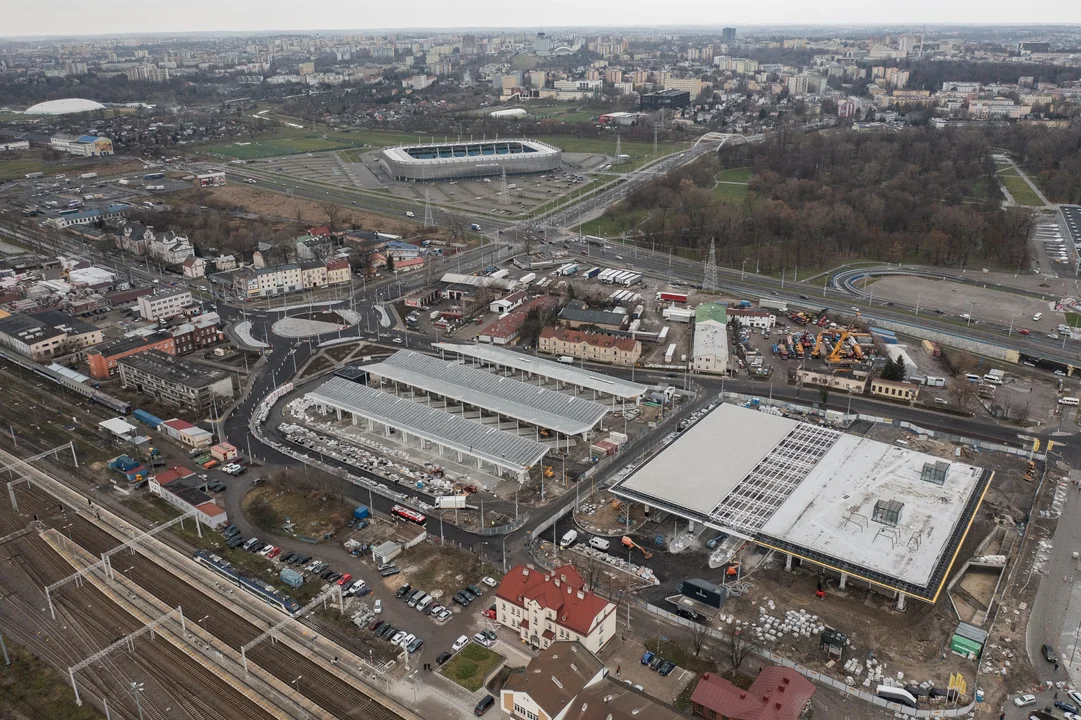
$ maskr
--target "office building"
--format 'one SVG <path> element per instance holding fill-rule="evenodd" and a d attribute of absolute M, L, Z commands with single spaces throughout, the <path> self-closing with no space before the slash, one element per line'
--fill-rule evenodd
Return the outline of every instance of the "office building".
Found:
<path fill-rule="evenodd" d="M 81 357 L 88 348 L 103 342 L 103 331 L 79 319 L 57 311 L 44 311 L 32 314 L 15 313 L 0 319 L 0 345 L 19 353 L 36 361 L 40 361 L 74 354 Z"/>
<path fill-rule="evenodd" d="M 689 92 L 685 90 L 680 90 L 673 89 L 642 94 L 640 102 L 641 110 L 677 109 L 687 107 L 691 102 L 691 97 Z"/>
<path fill-rule="evenodd" d="M 722 28 L 721 38 L 723 42 L 729 44 L 735 42 L 736 38 L 736 28 L 728 27 Z"/>
<path fill-rule="evenodd" d="M 184 290 L 161 294 L 139 297 L 137 301 L 140 315 L 145 319 L 151 321 L 157 321 L 183 314 L 185 309 L 193 304 L 193 300 L 190 291 Z"/>

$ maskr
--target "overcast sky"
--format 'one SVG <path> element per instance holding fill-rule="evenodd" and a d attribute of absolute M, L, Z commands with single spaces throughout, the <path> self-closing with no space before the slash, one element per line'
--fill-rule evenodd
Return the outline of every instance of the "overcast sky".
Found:
<path fill-rule="evenodd" d="M 1016 23 L 1020 24 L 1081 23 L 1081 0 L 909 0 L 905 2 L 869 2 L 865 0 L 773 0 L 769 2 L 719 2 L 715 0 L 678 0 L 674 2 L 635 0 L 544 0 L 537 2 L 481 0 L 406 0 L 392 3 L 375 0 L 318 0 L 311 2 L 288 0 L 97 0 L 89 4 L 66 0 L 13 0 L 3 13 L 0 36 L 85 35 L 98 34 L 117 35 L 148 32 L 333 30 L 338 29 L 502 27 L 627 26 L 778 24 L 949 23 Z"/>

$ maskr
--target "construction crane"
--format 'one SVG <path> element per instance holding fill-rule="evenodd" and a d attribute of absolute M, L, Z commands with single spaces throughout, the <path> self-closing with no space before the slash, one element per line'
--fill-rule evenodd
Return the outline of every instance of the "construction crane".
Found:
<path fill-rule="evenodd" d="M 652 552 L 641 546 L 628 536 L 622 536 L 622 544 L 629 549 L 638 549 L 647 560 L 652 558 L 653 554 Z"/>

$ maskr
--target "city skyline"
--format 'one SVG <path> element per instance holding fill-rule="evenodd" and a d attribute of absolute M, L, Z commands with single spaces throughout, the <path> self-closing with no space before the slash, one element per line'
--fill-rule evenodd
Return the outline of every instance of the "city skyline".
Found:
<path fill-rule="evenodd" d="M 1 37 L 113 36 L 146 33 L 263 33 L 488 29 L 592 27 L 651 27 L 745 25 L 775 25 L 781 17 L 784 25 L 836 25 L 972 24 L 974 20 L 983 25 L 1033 24 L 1034 17 L 1052 19 L 1061 26 L 1081 22 L 1081 5 L 1063 0 L 1043 0 L 1029 4 L 960 2 L 942 3 L 920 0 L 898 7 L 861 3 L 854 0 L 832 1 L 825 6 L 788 0 L 772 4 L 767 14 L 756 6 L 718 6 L 705 0 L 690 0 L 664 7 L 603 1 L 586 5 L 559 0 L 545 4 L 544 18 L 538 18 L 532 8 L 498 5 L 490 0 L 467 0 L 456 4 L 437 3 L 427 0 L 407 6 L 362 7 L 339 0 L 320 3 L 318 14 L 297 14 L 295 6 L 275 0 L 261 3 L 245 0 L 224 4 L 203 0 L 159 7 L 148 16 L 143 5 L 130 0 L 102 0 L 92 13 L 72 13 L 71 2 L 49 0 L 12 9 Z"/>

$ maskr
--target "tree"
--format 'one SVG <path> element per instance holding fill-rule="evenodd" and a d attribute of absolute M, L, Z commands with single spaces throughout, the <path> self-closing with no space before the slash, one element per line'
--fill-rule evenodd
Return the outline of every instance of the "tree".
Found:
<path fill-rule="evenodd" d="M 393 254 L 387 253 L 385 257 L 385 268 L 388 273 L 393 273 L 395 269 L 394 263 L 394 259 Z"/>
<path fill-rule="evenodd" d="M 956 380 L 951 383 L 948 392 L 955 405 L 962 410 L 968 410 L 971 406 L 977 397 L 976 392 L 972 383 L 968 382 L 962 378 Z"/>
<path fill-rule="evenodd" d="M 450 213 L 447 217 L 447 226 L 452 238 L 454 242 L 459 243 L 463 242 L 468 228 L 470 224 L 466 218 L 457 213 Z"/>
<path fill-rule="evenodd" d="M 823 405 L 827 405 L 829 397 L 829 387 L 824 385 L 820 386 L 819 390 L 821 401 Z"/>
<path fill-rule="evenodd" d="M 691 639 L 694 650 L 694 654 L 697 658 L 701 651 L 707 637 L 709 637 L 709 625 L 704 623 L 697 622 L 693 622 L 689 628 L 691 635 Z"/>
<path fill-rule="evenodd" d="M 320 202 L 320 207 L 327 218 L 329 228 L 332 233 L 338 230 L 338 222 L 344 209 L 339 205 L 331 201 Z"/>
<path fill-rule="evenodd" d="M 899 382 L 904 380 L 906 375 L 906 367 L 903 358 L 899 357 L 895 359 L 889 358 L 881 372 L 881 377 L 886 380 L 895 381 Z"/>
<path fill-rule="evenodd" d="M 1030 417 L 1031 411 L 1031 402 L 1026 402 L 1013 407 L 1013 418 L 1019 425 L 1023 425 L 1027 423 Z"/>
<path fill-rule="evenodd" d="M 757 645 L 747 631 L 736 629 L 729 634 L 724 648 L 724 652 L 733 673 L 737 672 L 747 657 L 757 649 Z"/>

